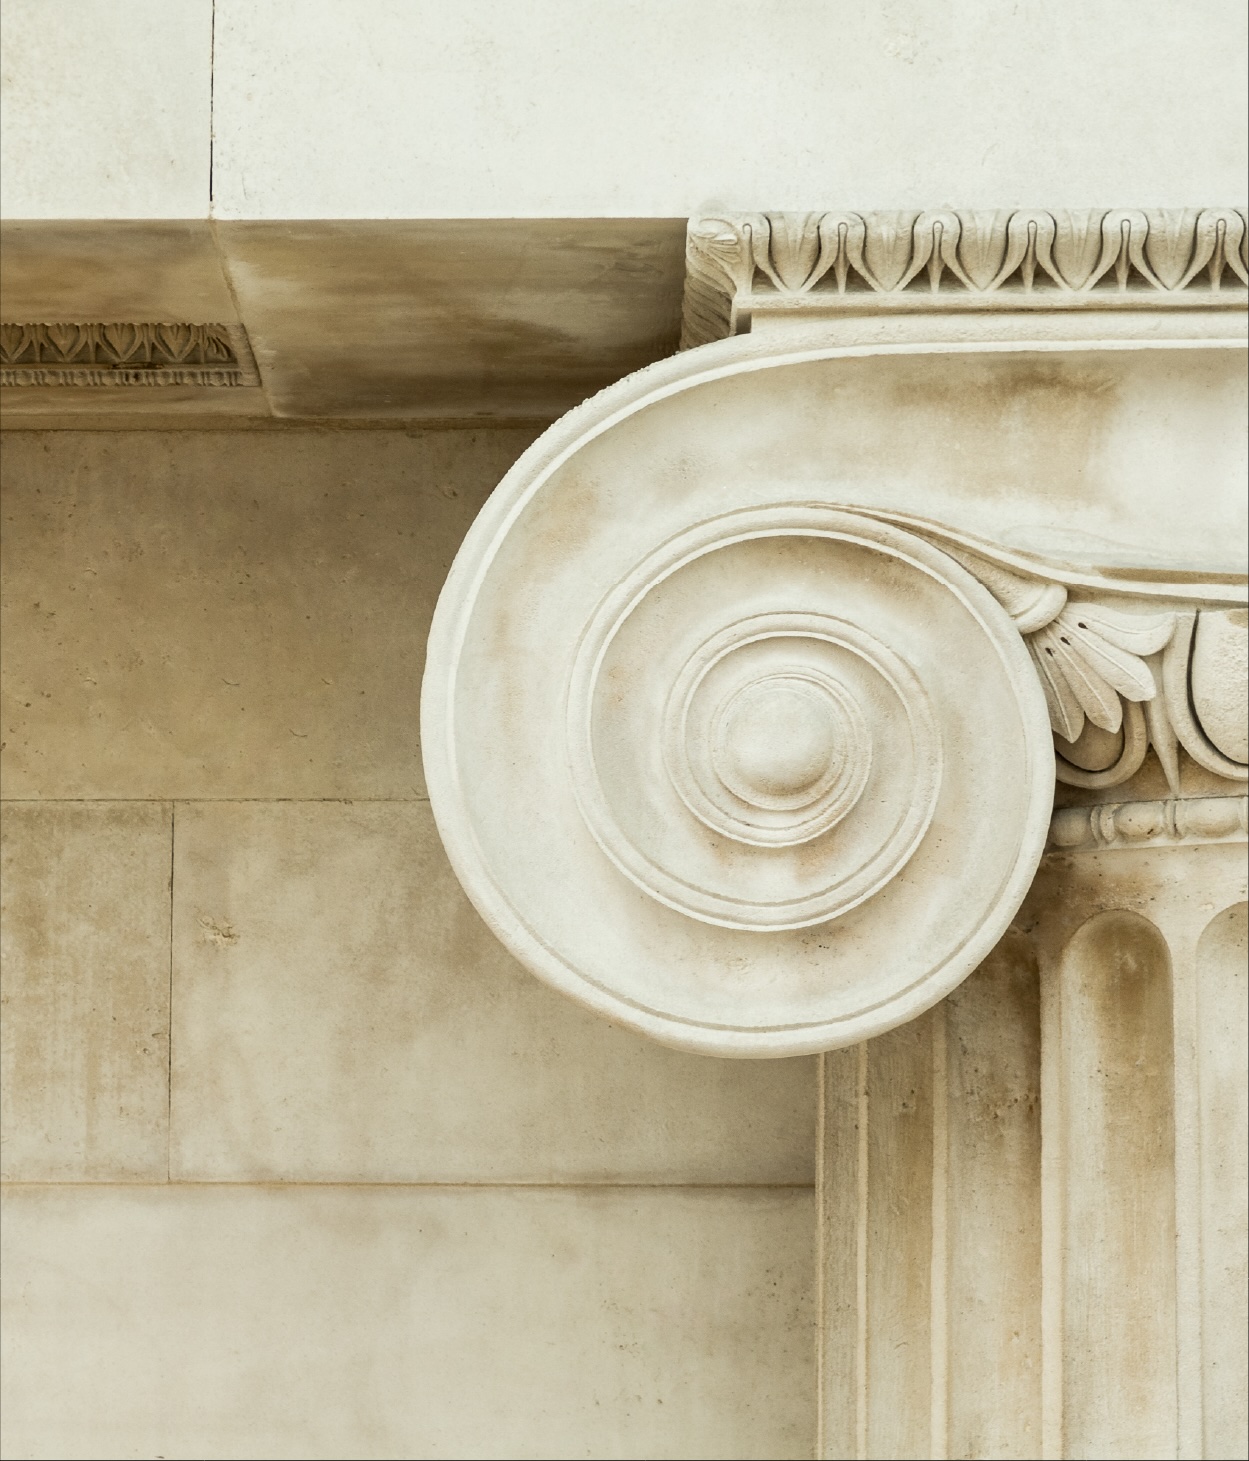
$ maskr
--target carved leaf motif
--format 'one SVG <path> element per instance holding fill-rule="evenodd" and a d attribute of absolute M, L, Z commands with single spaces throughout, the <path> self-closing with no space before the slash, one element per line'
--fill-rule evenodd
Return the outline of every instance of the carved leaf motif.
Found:
<path fill-rule="evenodd" d="M 1145 255 L 1160 283 L 1168 290 L 1177 289 L 1185 278 L 1193 250 L 1197 210 L 1155 210 L 1148 214 L 1148 232 L 1145 242 Z"/>
<path fill-rule="evenodd" d="M 1064 287 L 1064 281 L 1053 259 L 1053 249 L 1057 228 L 1054 217 L 1047 212 L 1039 210 L 1019 210 L 1012 215 L 1007 230 L 1007 247 L 1000 271 L 992 283 L 991 288 L 999 288 L 1018 268 L 1025 290 L 1031 291 L 1037 265 L 1060 287 Z"/>
<path fill-rule="evenodd" d="M 52 358 L 61 362 L 69 362 L 75 359 L 86 341 L 86 331 L 82 325 L 71 323 L 53 323 L 45 326 L 45 335 L 52 352 Z"/>
<path fill-rule="evenodd" d="M 746 260 L 742 227 L 734 220 L 716 217 L 702 219 L 691 231 L 691 239 L 697 243 L 697 253 L 692 256 L 722 275 L 725 282 L 735 289 L 748 286 L 753 263 Z"/>
<path fill-rule="evenodd" d="M 986 210 L 961 214 L 962 227 L 958 251 L 963 268 L 972 286 L 979 291 L 987 291 L 1002 277 L 1008 252 L 1008 232 L 1012 217 L 1009 210 Z M 1017 268 L 1027 246 L 1027 235 L 1009 272 Z"/>
<path fill-rule="evenodd" d="M 1247 230 L 1245 219 L 1234 210 L 1206 209 L 1200 214 L 1196 223 L 1193 255 L 1187 271 L 1178 287 L 1183 288 L 1204 268 L 1208 268 L 1211 289 L 1218 290 L 1225 266 L 1243 282 L 1249 282 L 1249 273 L 1246 269 L 1243 256 Z"/>
<path fill-rule="evenodd" d="M 1054 730 L 1068 741 L 1077 740 L 1086 718 L 1105 731 L 1119 731 L 1123 718 L 1122 699 L 1136 702 L 1152 700 L 1158 691 L 1153 675 L 1143 656 L 1157 652 L 1168 642 L 1174 629 L 1174 614 L 1131 616 L 1096 604 L 1068 603 L 1054 621 L 1030 636 L 1029 645 L 1040 672 Z"/>
<path fill-rule="evenodd" d="M 194 327 L 199 353 L 204 362 L 211 364 L 217 363 L 236 364 L 237 360 L 233 343 L 226 327 L 219 325 L 203 325 Z"/>
<path fill-rule="evenodd" d="M 1107 642 L 1133 655 L 1144 656 L 1158 652 L 1168 643 L 1174 630 L 1174 615 L 1168 612 L 1153 614 L 1128 614 L 1099 605 L 1085 602 L 1072 602 L 1065 610 L 1077 629 L 1098 634 Z M 1152 687 L 1152 679 L 1146 671 L 1144 682 Z M 1149 695 L 1138 697 L 1128 694 L 1128 698 L 1149 698 Z"/>
<path fill-rule="evenodd" d="M 1102 225 L 1103 247 L 1093 282 L 1100 278 L 1113 266 L 1119 290 L 1127 289 L 1130 270 L 1134 267 L 1156 288 L 1163 287 L 1145 258 L 1145 244 L 1149 229 L 1148 221 L 1144 213 L 1137 210 L 1112 210 L 1105 215 Z"/>
<path fill-rule="evenodd" d="M 873 214 L 873 228 L 867 232 L 864 249 L 865 275 L 872 286 L 879 291 L 888 292 L 896 289 L 907 275 L 912 253 L 912 228 L 918 215 L 910 212 Z"/>
<path fill-rule="evenodd" d="M 838 292 L 844 294 L 851 265 L 866 280 L 869 274 L 863 257 L 866 228 L 864 219 L 856 213 L 828 213 L 821 218 L 820 229 L 835 276 Z"/>
<path fill-rule="evenodd" d="M 129 323 L 105 324 L 100 331 L 101 339 L 107 354 L 116 364 L 124 364 L 137 352 L 142 342 L 141 326 Z"/>
<path fill-rule="evenodd" d="M 734 301 L 742 292 L 749 292 L 754 266 L 741 222 L 713 215 L 691 224 L 688 241 L 685 298 L 683 310 L 683 347 L 731 334 L 733 326 Z"/>
<path fill-rule="evenodd" d="M 1046 697 L 1051 701 L 1051 723 L 1066 740 L 1073 741 L 1080 735 L 1086 717 L 1106 731 L 1118 731 L 1122 724 L 1122 705 L 1117 693 L 1073 651 L 1070 640 L 1048 626 L 1033 636 L 1031 646 L 1045 682 L 1054 695 Z"/>
<path fill-rule="evenodd" d="M 180 363 L 186 359 L 196 341 L 194 327 L 188 324 L 169 324 L 163 323 L 156 326 L 156 338 L 161 350 L 169 360 Z"/>
<path fill-rule="evenodd" d="M 913 227 L 913 249 L 910 264 L 896 287 L 903 289 L 927 266 L 932 290 L 936 293 L 942 272 L 946 268 L 967 287 L 971 287 L 970 281 L 958 261 L 957 249 L 962 229 L 958 215 L 950 211 L 930 211 L 920 215 Z"/>
<path fill-rule="evenodd" d="M 828 267 L 828 241 L 818 225 L 819 214 L 776 214 L 768 217 L 764 224 L 768 231 L 768 247 L 760 248 L 756 242 L 756 263 L 783 293 L 803 293 L 817 282 Z"/>
<path fill-rule="evenodd" d="M 987 297 L 1009 284 L 1029 293 L 1039 285 L 1056 308 L 1096 304 L 1107 309 L 1138 304 L 1150 288 L 1170 296 L 1190 288 L 1216 294 L 1221 288 L 1238 293 L 1249 280 L 1249 220 L 1240 209 L 1057 211 L 1020 209 L 991 211 L 763 213 L 703 217 L 691 221 L 688 234 L 682 349 L 732 334 L 752 291 L 765 280 L 794 303 L 825 281 L 829 297 L 844 296 L 861 283 L 876 294 L 906 295 L 918 308 L 958 308 L 963 289 Z M 1013 286 L 997 303 L 1012 308 Z M 917 282 L 926 270 L 929 291 Z"/>
<path fill-rule="evenodd" d="M 1051 726 L 1055 732 L 1069 742 L 1075 742 L 1081 733 L 1085 718 L 1083 708 L 1069 686 L 1062 667 L 1053 663 L 1053 652 L 1047 653 L 1034 637 L 1028 640 L 1028 647 L 1038 670 L 1047 706 Z"/>
<path fill-rule="evenodd" d="M 15 323 L 0 324 L 0 358 L 6 366 L 16 365 L 23 362 L 36 360 L 38 356 L 37 347 L 37 331 L 34 325 Z"/>
<path fill-rule="evenodd" d="M 1102 250 L 1101 226 L 1102 216 L 1101 211 L 1082 210 L 1078 211 L 1061 211 L 1055 215 L 1056 228 L 1053 246 L 1053 259 L 1062 282 L 1073 290 L 1083 289 L 1093 282 L 1094 271 Z"/>

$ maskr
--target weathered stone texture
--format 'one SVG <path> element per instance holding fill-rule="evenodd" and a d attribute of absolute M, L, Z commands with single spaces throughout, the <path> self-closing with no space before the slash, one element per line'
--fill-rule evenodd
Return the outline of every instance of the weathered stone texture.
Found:
<path fill-rule="evenodd" d="M 171 807 L 158 803 L 8 803 L 3 812 L 2 928 L 3 958 L 3 1175 L 22 1181 L 164 1181 L 167 1171 L 170 945 Z"/>

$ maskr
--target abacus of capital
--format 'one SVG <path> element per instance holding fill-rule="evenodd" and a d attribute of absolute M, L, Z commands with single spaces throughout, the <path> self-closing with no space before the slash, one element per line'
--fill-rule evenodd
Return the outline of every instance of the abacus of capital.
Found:
<path fill-rule="evenodd" d="M 613 386 L 560 420 L 514 467 L 480 515 L 451 572 L 433 625 L 421 714 L 433 811 L 462 884 L 500 938 L 537 976 L 610 1018 L 694 1053 L 758 1058 L 822 1052 L 821 1291 L 822 1456 L 1228 1456 L 1245 1454 L 1245 1042 L 1246 642 L 1244 399 L 1247 228 L 1241 211 L 738 214 L 690 223 L 683 352 Z"/>

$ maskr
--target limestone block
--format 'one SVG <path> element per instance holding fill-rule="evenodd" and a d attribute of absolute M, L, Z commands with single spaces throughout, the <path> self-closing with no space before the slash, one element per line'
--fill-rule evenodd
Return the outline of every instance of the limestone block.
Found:
<path fill-rule="evenodd" d="M 714 1190 L 174 1188 L 95 1191 L 29 1188 L 8 1194 L 2 1230 L 7 1262 L 24 1280 L 5 1285 L 4 1452 L 23 1457 L 463 1457 L 807 1457 L 812 1443 L 811 1194 Z"/>
<path fill-rule="evenodd" d="M 824 208 L 832 185 L 849 206 L 896 209 L 957 198 L 978 206 L 1012 206 L 1054 197 L 1073 207 L 1098 205 L 1108 194 L 1157 206 L 1190 206 L 1195 198 L 1241 196 L 1246 159 L 1244 139 L 1227 120 L 1244 112 L 1243 13 L 1231 0 L 1204 0 L 1196 10 L 1159 0 L 1091 7 L 1071 0 L 999 10 L 973 0 L 917 0 L 904 6 L 800 6 L 783 12 L 745 0 L 653 0 L 608 10 L 571 0 L 540 0 L 518 8 L 483 0 L 372 3 L 346 11 L 332 0 L 216 0 L 214 209 L 221 218 L 684 216 L 714 200 L 727 207 Z"/>
<path fill-rule="evenodd" d="M 4 1017 L 0 1024 L 3 1043 L 3 1176 L 14 1181 L 164 1181 L 167 1171 L 171 810 L 162 803 L 6 803 L 3 818 L 3 905 Z"/>
<path fill-rule="evenodd" d="M 10 797 L 410 797 L 424 794 L 417 725 L 419 682 L 429 615 L 456 547 L 479 505 L 533 433 L 524 428 L 489 432 L 373 433 L 5 433 L 5 586 L 4 789 Z"/>
<path fill-rule="evenodd" d="M 180 0 L 175 6 L 154 0 L 12 0 L 3 9 L 5 126 L 0 161 L 0 203 L 6 218 L 143 219 L 206 218 L 210 198 L 213 0 Z"/>
<path fill-rule="evenodd" d="M 679 1055 L 591 1016 L 530 979 L 497 942 L 462 894 L 439 842 L 427 804 L 215 804 L 177 807 L 175 868 L 172 1168 L 175 1179 L 226 1181 L 808 1183 L 811 1177 L 816 1072 L 808 1059 L 745 1065 Z"/>

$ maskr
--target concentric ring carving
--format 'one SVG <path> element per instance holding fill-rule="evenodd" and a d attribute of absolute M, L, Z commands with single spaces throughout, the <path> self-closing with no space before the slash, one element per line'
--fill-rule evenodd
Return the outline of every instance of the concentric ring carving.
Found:
<path fill-rule="evenodd" d="M 904 869 L 932 820 L 941 783 L 942 747 L 937 706 L 926 684 L 946 655 L 938 640 L 912 643 L 909 656 L 834 606 L 854 607 L 834 586 L 892 574 L 939 593 L 931 549 L 895 529 L 821 506 L 743 510 L 698 525 L 658 548 L 605 596 L 579 645 L 567 703 L 569 761 L 578 806 L 600 849 L 640 890 L 681 914 L 724 927 L 760 932 L 821 925 L 863 903 Z M 741 594 L 754 599 L 757 612 L 740 614 Z M 797 576 L 785 572 L 786 559 L 806 564 Z M 813 602 L 809 609 L 787 607 L 804 594 Z"/>
<path fill-rule="evenodd" d="M 666 772 L 689 809 L 712 830 L 756 846 L 793 846 L 811 839 L 835 824 L 859 799 L 871 767 L 872 739 L 858 702 L 836 675 L 819 667 L 816 646 L 844 644 L 853 627 L 812 615 L 771 615 L 738 622 L 712 636 L 690 659 L 670 692 L 662 726 Z"/>
<path fill-rule="evenodd" d="M 433 761 L 431 792 L 443 827 L 449 805 L 465 809 L 447 839 L 464 882 L 505 942 L 539 975 L 616 1019 L 688 1049 L 755 1055 L 792 1054 L 860 1040 L 913 1016 L 954 987 L 992 947 L 1022 900 L 1043 850 L 1052 803 L 1053 754 L 1044 695 L 1012 616 L 972 572 L 925 538 L 866 513 L 814 503 L 771 503 L 709 516 L 647 543 L 644 523 L 617 537 L 609 505 L 574 545 L 553 500 L 499 529 L 487 568 L 452 585 L 467 604 L 444 720 L 426 708 L 429 740 L 455 745 L 454 781 Z"/>
<path fill-rule="evenodd" d="M 822 923 L 856 906 L 903 868 L 932 817 L 940 777 L 941 749 L 932 703 L 914 667 L 871 632 L 831 613 L 774 609 L 717 624 L 715 595 L 704 605 L 681 582 L 712 556 L 799 534 L 798 521 L 787 508 L 779 514 L 734 514 L 725 522 L 701 525 L 646 560 L 606 602 L 583 638 L 569 698 L 568 726 L 575 794 L 600 849 L 642 890 L 675 910 L 710 923 L 747 930 L 797 928 Z M 647 603 L 656 596 L 673 600 L 692 621 L 692 645 L 668 680 L 672 662 L 651 652 L 649 620 L 672 618 L 672 610 Z M 635 705 L 629 733 L 660 746 L 664 778 L 655 778 L 648 758 L 619 754 L 615 688 L 627 678 Z M 829 533 L 826 510 L 817 510 L 803 535 L 850 545 L 853 537 Z M 650 803 L 660 817 L 631 818 L 631 809 Z"/>

